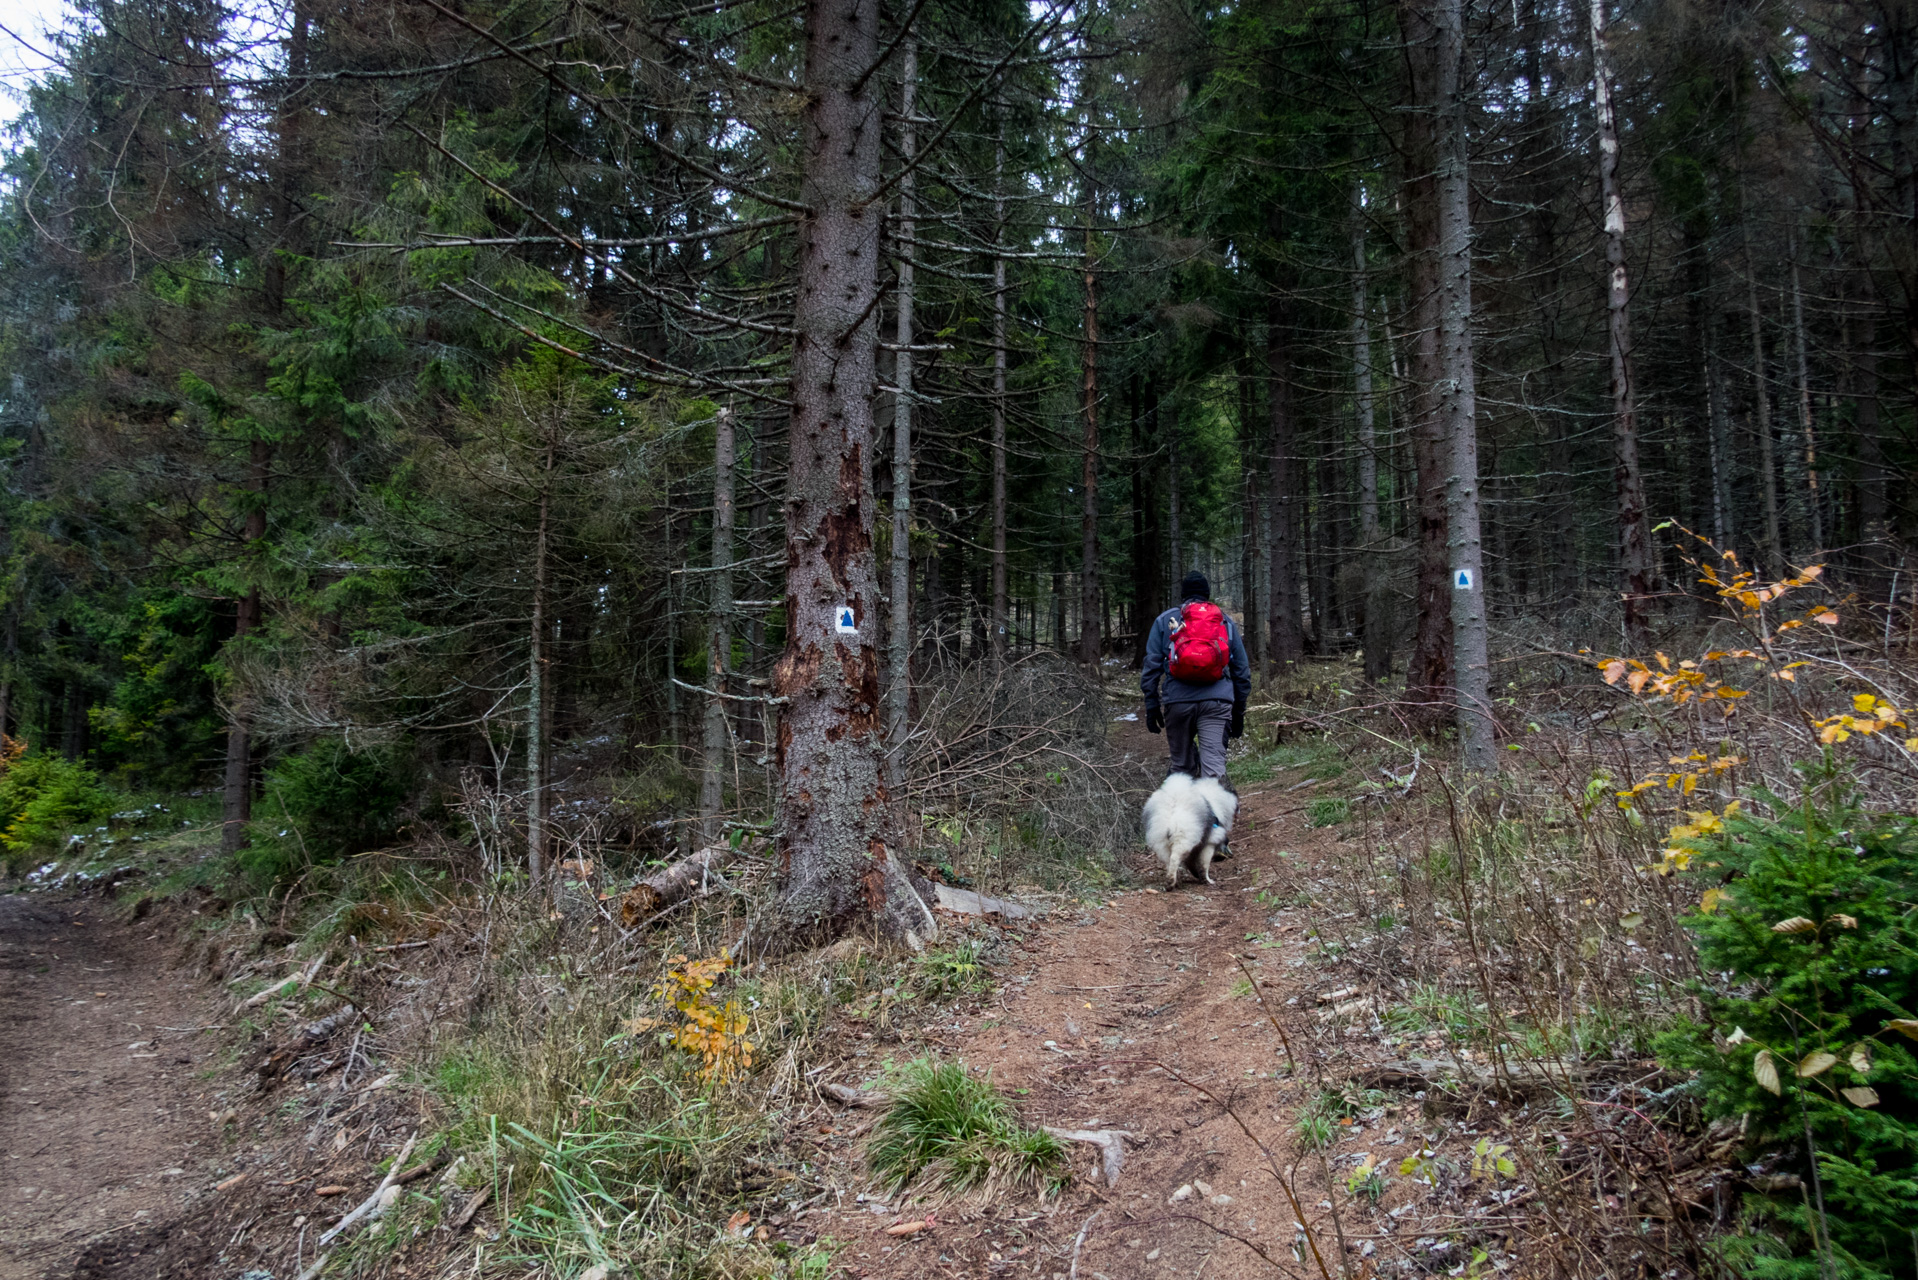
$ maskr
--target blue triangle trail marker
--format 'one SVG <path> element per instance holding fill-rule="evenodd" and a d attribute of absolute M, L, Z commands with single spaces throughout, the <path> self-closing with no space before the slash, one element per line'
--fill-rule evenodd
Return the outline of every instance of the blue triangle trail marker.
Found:
<path fill-rule="evenodd" d="M 1465 568 L 1459 568 L 1454 571 L 1454 585 L 1456 590 L 1467 591 L 1472 590 L 1474 586 L 1472 570 Z"/>
<path fill-rule="evenodd" d="M 836 631 L 840 634 L 857 634 L 857 627 L 852 609 L 846 605 L 841 605 L 837 612 Z"/>

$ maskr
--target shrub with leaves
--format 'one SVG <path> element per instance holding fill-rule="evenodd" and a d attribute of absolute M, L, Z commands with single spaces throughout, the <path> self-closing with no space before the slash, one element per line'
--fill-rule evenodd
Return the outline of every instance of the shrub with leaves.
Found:
<path fill-rule="evenodd" d="M 868 1152 L 869 1163 L 893 1188 L 901 1188 L 923 1176 L 956 1190 L 1027 1186 L 1049 1193 L 1065 1183 L 1066 1157 L 1060 1141 L 1048 1133 L 1022 1127 L 1006 1099 L 988 1079 L 970 1075 L 962 1064 L 922 1058 L 901 1067 L 887 1086 L 895 1100 L 876 1127 Z"/>
<path fill-rule="evenodd" d="M 683 1020 L 666 1035 L 669 1043 L 700 1058 L 699 1079 L 709 1082 L 730 1080 L 753 1066 L 754 1045 L 744 1037 L 750 1020 L 737 999 L 718 1000 L 711 989 L 730 964 L 730 956 L 723 952 L 699 961 L 690 961 L 686 955 L 673 956 L 668 974 L 653 989 L 653 995 L 670 1003 Z M 628 1025 L 629 1032 L 641 1032 L 665 1026 L 664 1019 L 638 1018 Z"/>
<path fill-rule="evenodd" d="M 1680 1026 L 1661 1045 L 1668 1063 L 1698 1070 L 1708 1115 L 1742 1119 L 1754 1150 L 1777 1152 L 1805 1187 L 1769 1197 L 1761 1215 L 1769 1230 L 1735 1243 L 1729 1255 L 1743 1271 L 1772 1280 L 1912 1275 L 1914 1263 L 1913 1225 L 1918 1219 L 1918 1056 L 1918 819 L 1864 813 L 1853 804 L 1842 777 L 1827 764 L 1808 769 L 1807 799 L 1795 807 L 1762 795 L 1774 818 L 1738 812 L 1687 837 L 1692 875 L 1723 881 L 1690 919 L 1708 981 L 1702 993 L 1710 1027 Z"/>
<path fill-rule="evenodd" d="M 52 852 L 71 829 L 94 823 L 114 810 L 114 798 L 102 787 L 96 774 L 81 764 L 56 755 L 10 753 L 0 777 L 0 837 L 9 855 L 20 857 L 37 852 Z"/>

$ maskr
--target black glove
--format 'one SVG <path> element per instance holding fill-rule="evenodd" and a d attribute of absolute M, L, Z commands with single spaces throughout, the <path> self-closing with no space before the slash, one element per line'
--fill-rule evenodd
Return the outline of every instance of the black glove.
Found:
<path fill-rule="evenodd" d="M 1242 701 L 1234 703 L 1227 736 L 1228 740 L 1242 737 L 1244 733 L 1246 704 Z"/>
<path fill-rule="evenodd" d="M 1156 735 L 1162 732 L 1164 724 L 1163 712 L 1157 704 L 1147 705 L 1146 712 L 1146 725 L 1148 732 Z"/>

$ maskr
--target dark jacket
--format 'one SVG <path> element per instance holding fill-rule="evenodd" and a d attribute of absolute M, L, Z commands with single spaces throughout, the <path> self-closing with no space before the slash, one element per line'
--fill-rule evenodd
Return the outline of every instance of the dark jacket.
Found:
<path fill-rule="evenodd" d="M 1228 613 L 1225 618 L 1230 644 L 1227 674 L 1211 685 L 1193 685 L 1166 675 L 1170 641 L 1170 622 L 1180 616 L 1181 606 L 1164 611 L 1154 622 L 1148 637 L 1140 684 L 1147 706 L 1223 699 L 1240 705 L 1248 699 L 1251 685 L 1249 662 L 1239 627 Z"/>

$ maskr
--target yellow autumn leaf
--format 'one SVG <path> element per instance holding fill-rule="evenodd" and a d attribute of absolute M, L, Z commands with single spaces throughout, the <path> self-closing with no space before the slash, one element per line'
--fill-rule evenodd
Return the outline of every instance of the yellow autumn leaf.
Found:
<path fill-rule="evenodd" d="M 1912 1039 L 1918 1040 L 1918 1019 L 1895 1018 L 1887 1020 L 1885 1026 L 1889 1029 L 1895 1030 Z"/>
<path fill-rule="evenodd" d="M 1841 1093 L 1847 1100 L 1860 1107 L 1870 1107 L 1876 1105 L 1879 1101 L 1879 1097 L 1873 1088 L 1867 1086 L 1856 1086 L 1840 1089 Z"/>
<path fill-rule="evenodd" d="M 1611 686 L 1624 676 L 1627 670 L 1625 662 L 1619 659 L 1612 659 L 1598 665 L 1606 683 Z"/>
<path fill-rule="evenodd" d="M 1776 1095 L 1781 1093 L 1779 1073 L 1769 1050 L 1762 1050 L 1755 1056 L 1753 1068 L 1755 1081 L 1762 1088 Z"/>
<path fill-rule="evenodd" d="M 1862 1076 L 1868 1074 L 1872 1067 L 1872 1059 L 1869 1045 L 1865 1042 L 1861 1041 L 1852 1046 L 1849 1052 L 1848 1061 L 1852 1070 Z"/>
<path fill-rule="evenodd" d="M 1710 914 L 1714 912 L 1720 903 L 1727 895 L 1724 889 L 1716 886 L 1706 889 L 1701 898 L 1699 909 L 1701 913 Z"/>
<path fill-rule="evenodd" d="M 1771 931 L 1782 934 L 1795 934 L 1814 931 L 1818 928 L 1816 922 L 1802 916 L 1794 916 L 1778 922 L 1771 926 Z"/>

